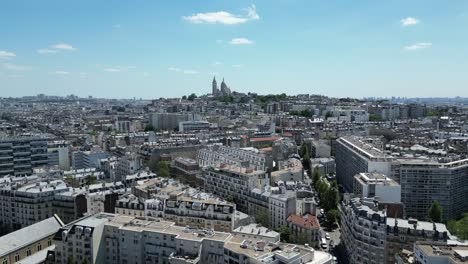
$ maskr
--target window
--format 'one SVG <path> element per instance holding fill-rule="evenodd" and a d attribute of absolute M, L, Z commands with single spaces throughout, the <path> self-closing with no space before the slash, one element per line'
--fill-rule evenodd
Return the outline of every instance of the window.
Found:
<path fill-rule="evenodd" d="M 31 255 L 31 249 L 29 249 L 26 251 L 26 255 L 29 256 Z"/>
<path fill-rule="evenodd" d="M 42 250 L 42 246 L 43 245 L 39 244 L 37 246 L 37 251 L 38 251 Z"/>
<path fill-rule="evenodd" d="M 14 260 L 15 258 L 15 262 L 18 262 L 20 260 L 20 256 L 19 255 L 15 255 Z"/>

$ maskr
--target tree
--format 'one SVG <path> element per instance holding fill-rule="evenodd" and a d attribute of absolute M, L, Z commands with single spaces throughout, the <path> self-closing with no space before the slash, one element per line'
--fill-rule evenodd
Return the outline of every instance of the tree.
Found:
<path fill-rule="evenodd" d="M 429 219 L 431 219 L 432 222 L 437 222 L 437 223 L 441 222 L 442 218 L 442 208 L 437 200 L 434 200 L 432 204 L 428 211 L 428 215 Z"/>
<path fill-rule="evenodd" d="M 301 145 L 300 152 L 301 153 L 299 153 L 301 157 L 303 157 L 308 154 L 310 155 L 308 146 L 306 142 L 303 142 Z"/>
<path fill-rule="evenodd" d="M 468 213 L 464 213 L 462 217 L 458 221 L 453 219 L 448 221 L 447 226 L 447 227 L 451 234 L 455 235 L 462 240 L 467 240 L 468 238 Z"/>
<path fill-rule="evenodd" d="M 303 166 L 304 170 L 310 170 L 311 168 L 311 163 L 309 154 L 305 154 L 303 157 Z"/>
<path fill-rule="evenodd" d="M 97 178 L 95 176 L 91 176 L 91 175 L 87 177 L 86 177 L 85 181 L 85 185 L 91 185 L 97 183 Z"/>
<path fill-rule="evenodd" d="M 326 216 L 327 218 L 327 222 L 331 224 L 333 224 L 338 220 L 340 216 L 340 212 L 336 209 L 331 209 L 333 210 L 328 211 Z"/>
<path fill-rule="evenodd" d="M 339 193 L 337 188 L 331 187 L 330 188 L 329 187 L 324 195 L 324 207 L 326 211 L 332 210 L 337 208 L 339 200 Z"/>
<path fill-rule="evenodd" d="M 290 240 L 290 235 L 291 235 L 289 227 L 285 226 L 281 226 L 281 227 L 274 230 L 280 234 L 280 240 L 288 243 Z"/>
<path fill-rule="evenodd" d="M 190 101 L 194 101 L 195 98 L 196 100 L 197 96 L 195 93 L 193 93 L 189 95 L 187 99 Z"/>
<path fill-rule="evenodd" d="M 259 210 L 259 212 L 255 215 L 255 219 L 256 223 L 258 223 L 265 227 L 269 227 L 270 226 L 269 215 L 267 210 Z"/>
<path fill-rule="evenodd" d="M 331 112 L 326 112 L 325 116 L 325 120 L 326 120 L 331 117 L 333 117 L 333 113 Z"/>
<path fill-rule="evenodd" d="M 158 176 L 167 178 L 171 176 L 170 175 L 169 167 L 168 163 L 167 163 L 163 161 L 159 161 L 157 164 L 156 173 Z"/>
<path fill-rule="evenodd" d="M 144 131 L 146 132 L 150 131 L 154 131 L 154 127 L 150 124 L 148 124 L 147 126 L 146 124 Z"/>
<path fill-rule="evenodd" d="M 187 96 L 185 94 L 183 97 L 182 95 L 182 100 L 187 100 Z"/>
<path fill-rule="evenodd" d="M 313 171 L 312 177 L 313 185 L 316 186 L 316 183 L 321 179 L 320 170 L 318 166 L 316 166 Z"/>

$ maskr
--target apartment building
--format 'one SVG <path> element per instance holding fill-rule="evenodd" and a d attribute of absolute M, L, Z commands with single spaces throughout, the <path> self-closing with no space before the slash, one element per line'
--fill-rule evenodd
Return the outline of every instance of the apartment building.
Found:
<path fill-rule="evenodd" d="M 183 122 L 179 122 L 179 132 L 194 132 L 207 131 L 210 129 L 211 125 L 209 122 L 205 121 L 181 121 Z"/>
<path fill-rule="evenodd" d="M 318 220 L 315 215 L 308 214 L 302 215 L 290 215 L 287 219 L 287 225 L 291 231 L 291 239 L 297 243 L 307 243 L 314 247 L 318 247 L 320 243 L 321 236 L 320 231 L 320 225 Z"/>
<path fill-rule="evenodd" d="M 183 226 L 187 226 L 226 232 L 230 232 L 234 226 L 234 222 L 235 204 L 224 201 L 219 199 L 208 197 L 204 199 L 200 197 L 199 199 L 184 195 L 177 197 L 173 195 L 165 201 L 164 216 L 164 220 L 173 221 L 176 225 Z"/>
<path fill-rule="evenodd" d="M 340 207 L 341 215 L 342 239 L 351 262 L 352 263 L 380 263 L 393 264 L 396 260 L 396 256 L 405 250 L 412 250 L 413 244 L 417 241 L 433 241 L 446 242 L 450 234 L 444 224 L 419 221 L 415 219 L 404 219 L 387 217 L 386 210 L 378 210 L 377 201 L 370 199 L 350 198 L 346 197 Z"/>
<path fill-rule="evenodd" d="M 255 170 L 262 170 L 266 171 L 268 168 L 272 168 L 272 160 L 271 156 L 258 152 L 258 150 L 251 148 L 238 148 L 226 146 L 218 145 L 211 145 L 206 148 L 198 150 L 197 160 L 200 167 L 211 166 L 217 166 L 223 163 L 240 167 L 249 167 Z"/>
<path fill-rule="evenodd" d="M 202 263 L 218 264 L 231 263 L 263 263 L 268 264 L 287 263 L 298 264 L 303 263 L 332 264 L 334 259 L 328 253 L 316 251 L 309 247 L 286 244 L 264 240 L 261 233 L 257 238 L 253 235 L 248 239 L 240 233 L 219 232 L 210 230 L 176 226 L 173 222 L 163 221 L 149 221 L 128 216 L 105 214 L 100 214 L 84 218 L 60 229 L 53 238 L 56 245 L 55 250 L 50 252 L 48 260 L 53 263 L 65 263 L 70 259 L 80 262 L 87 261 L 91 263 L 175 263 L 179 264 Z"/>
<path fill-rule="evenodd" d="M 396 255 L 404 251 L 412 251 L 416 242 L 446 243 L 450 234 L 445 225 L 441 223 L 436 223 L 420 221 L 411 218 L 409 219 L 397 219 L 388 217 L 387 220 L 386 252 L 386 258 L 387 264 L 394 264 L 396 260 Z"/>
<path fill-rule="evenodd" d="M 364 198 L 374 198 L 382 203 L 401 203 L 401 186 L 396 182 L 385 175 L 380 173 L 361 173 L 354 176 L 353 192 L 357 197 Z"/>
<path fill-rule="evenodd" d="M 42 252 L 46 253 L 48 249 L 53 248 L 53 238 L 58 230 L 64 225 L 60 218 L 55 215 L 39 222 L 1 237 L 0 238 L 0 263 L 7 264 L 21 262 L 31 256 L 40 254 L 44 256 L 41 260 L 45 260 L 45 255 L 40 253 Z"/>
<path fill-rule="evenodd" d="M 244 212 L 248 212 L 248 198 L 251 190 L 255 188 L 263 189 L 264 187 L 269 185 L 269 178 L 265 171 L 250 169 L 252 168 L 246 168 L 230 165 L 222 164 L 215 168 L 211 167 L 206 170 L 204 174 L 205 180 L 205 189 L 209 192 L 222 197 L 230 201 L 234 201 L 236 204 L 239 211 Z"/>
<path fill-rule="evenodd" d="M 56 181 L 42 182 L 38 182 L 33 184 L 29 184 L 18 187 L 14 184 L 3 187 L 0 191 L 0 200 L 3 204 L 0 208 L 0 221 L 7 229 L 16 230 L 33 224 L 53 216 L 53 202 L 56 194 L 67 191 L 68 188 L 64 182 L 60 180 L 54 180 Z"/>
<path fill-rule="evenodd" d="M 392 157 L 385 154 L 385 153 L 375 146 L 374 142 L 370 142 L 370 140 L 379 140 L 374 138 L 342 137 L 336 141 L 336 172 L 338 183 L 343 186 L 345 190 L 352 192 L 353 188 L 354 176 L 360 173 L 382 173 L 391 176 L 391 167 L 393 159 Z"/>
<path fill-rule="evenodd" d="M 465 212 L 468 207 L 468 199 L 465 198 L 468 191 L 468 159 L 461 160 L 450 162 L 439 162 L 435 160 L 409 159 L 400 159 L 396 168 L 395 166 L 395 173 L 400 178 L 402 202 L 405 206 L 405 210 L 408 216 L 423 220 L 427 219 L 427 212 L 434 201 L 438 201 L 443 210 L 442 217 L 443 221 L 460 217 Z"/>
<path fill-rule="evenodd" d="M 364 199 L 362 204 L 359 199 L 352 199 L 341 204 L 341 209 L 342 243 L 344 244 L 350 263 L 384 264 L 386 255 L 385 251 L 386 245 L 386 232 L 387 232 L 385 211 L 373 210 L 373 201 Z"/>
<path fill-rule="evenodd" d="M 450 245 L 446 243 L 422 242 L 417 242 L 414 246 L 414 250 L 413 259 L 416 261 L 413 263 L 436 264 L 457 264 L 466 263 L 468 260 L 468 245 Z"/>
<path fill-rule="evenodd" d="M 42 136 L 28 135 L 23 136 L 7 137 L 0 137 L 0 176 L 9 175 L 18 176 L 31 175 L 34 168 L 48 165 L 48 139 Z"/>

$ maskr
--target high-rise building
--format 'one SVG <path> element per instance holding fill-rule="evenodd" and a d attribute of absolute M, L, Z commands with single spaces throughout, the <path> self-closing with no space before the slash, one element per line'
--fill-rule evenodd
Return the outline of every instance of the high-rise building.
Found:
<path fill-rule="evenodd" d="M 392 157 L 385 154 L 373 144 L 364 141 L 364 139 L 356 137 L 341 137 L 336 142 L 336 172 L 338 183 L 342 185 L 346 190 L 352 192 L 353 188 L 354 176 L 360 173 L 381 173 L 387 175 L 391 175 L 391 167 L 393 159 Z"/>
<path fill-rule="evenodd" d="M 0 176 L 9 175 L 17 176 L 30 175 L 35 167 L 44 166 L 48 165 L 48 147 L 47 138 L 40 136 L 31 136 L 6 137 L 0 137 Z"/>
<path fill-rule="evenodd" d="M 428 210 L 434 201 L 438 201 L 441 206 L 443 211 L 442 218 L 444 220 L 454 219 L 461 216 L 465 212 L 468 207 L 468 199 L 466 199 L 468 191 L 468 159 L 461 160 L 445 163 L 440 163 L 433 160 L 410 159 L 398 160 L 398 166 L 395 166 L 395 173 L 400 179 L 402 202 L 405 206 L 407 216 L 423 220 L 428 220 Z"/>

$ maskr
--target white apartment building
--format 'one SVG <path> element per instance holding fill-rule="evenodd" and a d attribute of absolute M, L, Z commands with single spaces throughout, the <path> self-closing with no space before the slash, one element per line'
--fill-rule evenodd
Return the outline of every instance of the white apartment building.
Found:
<path fill-rule="evenodd" d="M 54 180 L 56 181 L 44 182 L 39 182 L 19 187 L 15 184 L 8 185 L 0 189 L 0 223 L 10 229 L 16 230 L 17 229 L 28 226 L 53 216 L 53 202 L 56 194 L 67 191 L 68 188 L 64 182 L 60 180 Z"/>
<path fill-rule="evenodd" d="M 239 211 L 244 212 L 248 212 L 248 199 L 250 191 L 255 188 L 263 189 L 265 186 L 269 186 L 269 177 L 264 171 L 223 164 L 215 168 L 210 168 L 205 171 L 205 187 L 207 191 L 216 195 L 220 196 L 229 201 L 233 200 L 236 204 Z"/>
<path fill-rule="evenodd" d="M 345 246 L 350 263 L 386 264 L 386 255 L 385 251 L 386 245 L 386 234 L 387 230 L 386 219 L 386 213 L 383 211 L 376 211 L 372 209 L 373 205 L 369 204 L 363 204 L 357 199 L 352 199 L 348 201 L 344 201 L 340 209 L 341 210 L 342 242 Z M 368 203 L 373 203 L 373 201 L 369 199 Z"/>
<path fill-rule="evenodd" d="M 197 157 L 198 163 L 200 167 L 211 166 L 215 167 L 223 163 L 240 167 L 250 167 L 256 170 L 264 170 L 264 171 L 268 168 L 272 168 L 272 158 L 264 154 L 260 153 L 255 149 L 247 149 L 218 145 L 211 145 L 207 147 L 209 148 L 199 149 Z"/>
<path fill-rule="evenodd" d="M 354 176 L 353 194 L 361 198 L 374 198 L 380 202 L 387 203 L 401 203 L 401 186 L 396 182 L 383 174 L 379 173 L 361 173 Z"/>
<path fill-rule="evenodd" d="M 152 263 L 197 264 L 207 263 L 214 264 L 237 263 L 255 263 L 274 264 L 285 263 L 298 264 L 302 263 L 329 264 L 333 263 L 333 259 L 328 253 L 316 251 L 309 247 L 287 244 L 265 240 L 262 233 L 256 237 L 252 235 L 247 239 L 243 232 L 237 233 L 219 232 L 203 229 L 176 226 L 173 222 L 163 221 L 150 221 L 127 216 L 107 214 L 100 214 L 84 218 L 59 230 L 53 238 L 57 248 L 48 256 L 48 261 L 55 263 L 66 263 L 70 259 L 80 262 L 87 261 L 91 263 L 133 263 L 137 264 Z M 271 236 L 278 238 L 277 233 Z"/>

